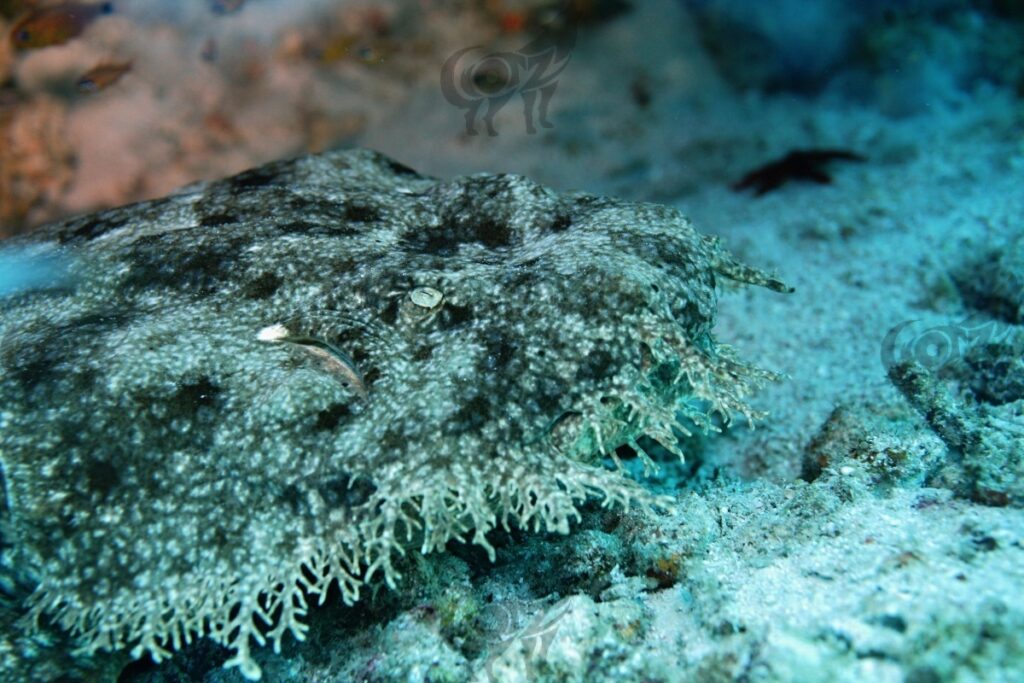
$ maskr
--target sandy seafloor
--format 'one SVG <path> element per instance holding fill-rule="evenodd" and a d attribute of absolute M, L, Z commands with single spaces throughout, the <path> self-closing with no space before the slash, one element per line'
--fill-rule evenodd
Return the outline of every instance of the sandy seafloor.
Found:
<path fill-rule="evenodd" d="M 753 399 L 769 415 L 752 430 L 743 423 L 687 446 L 692 456 L 685 466 L 665 458 L 649 485 L 676 498 L 668 512 L 590 510 L 569 537 L 517 533 L 500 541 L 496 566 L 473 549 L 452 544 L 451 553 L 418 559 L 397 594 L 382 592 L 368 605 L 316 609 L 308 642 L 257 653 L 269 681 L 907 681 L 1024 681 L 1024 496 L 1020 462 L 1024 444 L 1024 393 L 998 403 L 971 406 L 963 353 L 955 353 L 940 382 L 984 432 L 1003 476 L 981 473 L 1001 486 L 973 488 L 941 463 L 961 458 L 890 381 L 882 361 L 883 340 L 894 325 L 913 320 L 917 330 L 958 324 L 972 316 L 1011 337 L 1024 331 L 976 290 L 1020 263 L 1024 218 L 1024 108 L 1018 84 L 980 79 L 961 84 L 942 78 L 946 60 L 985 40 L 982 27 L 950 48 L 950 32 L 936 31 L 902 71 L 875 75 L 855 97 L 838 85 L 812 94 L 741 89 L 720 76 L 680 3 L 637 0 L 631 13 L 583 32 L 552 103 L 554 129 L 525 135 L 518 100 L 498 116 L 499 136 L 461 136 L 461 114 L 439 100 L 436 83 L 418 83 L 378 110 L 352 143 L 378 149 L 423 172 L 444 176 L 481 171 L 520 172 L 560 189 L 577 189 L 675 205 L 702 231 L 719 235 L 742 260 L 772 269 L 797 290 L 789 295 L 725 287 L 720 298 L 717 337 L 760 365 L 789 375 Z M 729 184 L 757 165 L 803 148 L 850 148 L 866 161 L 831 164 L 832 185 L 792 182 L 762 197 L 730 190 Z M 160 666 L 133 663 L 118 681 L 237 681 L 238 671 L 219 669 L 225 653 L 200 643 Z M 630 83 L 643 72 L 652 100 L 644 109 L 629 98 Z M 1021 376 L 1019 353 L 992 373 Z M 125 661 L 115 658 L 85 676 L 111 676 Z"/>

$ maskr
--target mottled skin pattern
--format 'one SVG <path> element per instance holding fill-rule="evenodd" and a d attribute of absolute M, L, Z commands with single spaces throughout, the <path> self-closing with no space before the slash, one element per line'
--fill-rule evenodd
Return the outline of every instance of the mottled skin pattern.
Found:
<path fill-rule="evenodd" d="M 473 176 L 445 182 L 427 178 L 373 152 L 347 151 L 277 163 L 170 197 L 55 224 L 24 243 L 44 251 L 59 249 L 73 277 L 61 286 L 0 299 L 0 452 L 17 560 L 38 582 L 33 605 L 78 633 L 87 649 L 128 647 L 159 657 L 200 631 L 235 649 L 231 664 L 258 678 L 250 644 L 302 632 L 306 599 L 337 579 L 346 600 L 356 600 L 360 585 L 378 570 L 393 583 L 392 556 L 413 544 L 427 552 L 466 534 L 489 549 L 484 533 L 500 522 L 565 531 L 581 499 L 595 493 L 611 504 L 648 497 L 638 485 L 601 463 L 601 455 L 646 433 L 672 449 L 679 431 L 713 428 L 712 414 L 746 413 L 743 396 L 772 375 L 745 365 L 712 339 L 716 274 L 784 290 L 781 283 L 733 261 L 674 210 L 582 195 L 561 196 L 520 176 Z M 333 365 L 300 343 L 271 343 L 258 337 L 271 324 L 340 352 L 365 384 L 365 393 Z"/>

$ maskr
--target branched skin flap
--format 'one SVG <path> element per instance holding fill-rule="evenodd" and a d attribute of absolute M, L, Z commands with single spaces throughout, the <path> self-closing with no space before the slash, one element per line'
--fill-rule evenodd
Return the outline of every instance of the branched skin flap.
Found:
<path fill-rule="evenodd" d="M 195 636 L 211 637 L 235 650 L 230 662 L 251 679 L 260 677 L 251 646 L 303 634 L 308 596 L 321 599 L 336 580 L 346 601 L 357 601 L 361 586 L 377 573 L 394 585 L 396 553 L 439 550 L 453 537 L 490 547 L 485 534 L 500 523 L 567 532 L 581 500 L 595 494 L 611 506 L 652 499 L 638 484 L 600 463 L 600 455 L 647 434 L 671 449 L 684 431 L 712 428 L 711 414 L 751 416 L 744 396 L 774 376 L 745 364 L 713 339 L 716 274 L 784 290 L 780 282 L 734 261 L 675 210 L 583 195 L 560 195 L 519 176 L 483 175 L 443 181 L 425 177 L 370 151 L 344 151 L 277 163 L 163 199 L 66 221 L 23 241 L 23 246 L 64 259 L 69 277 L 58 287 L 15 292 L 0 299 L 0 452 L 17 561 L 36 578 L 35 610 L 78 634 L 86 650 L 125 648 L 160 659 Z"/>

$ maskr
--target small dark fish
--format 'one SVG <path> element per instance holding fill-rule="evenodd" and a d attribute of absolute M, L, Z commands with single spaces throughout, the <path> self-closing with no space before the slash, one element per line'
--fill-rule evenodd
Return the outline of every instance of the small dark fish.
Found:
<path fill-rule="evenodd" d="M 132 69 L 133 62 L 129 61 L 121 63 L 102 64 L 95 67 L 82 76 L 78 82 L 78 89 L 83 92 L 96 92 L 104 89 L 120 80 L 122 76 Z"/>
<path fill-rule="evenodd" d="M 764 165 L 750 172 L 731 187 L 738 192 L 752 187 L 756 196 L 761 196 L 792 180 L 804 180 L 822 184 L 831 184 L 831 177 L 824 167 L 831 161 L 865 161 L 864 157 L 853 152 L 839 149 L 811 149 L 793 151 L 782 158 Z"/>
<path fill-rule="evenodd" d="M 91 22 L 100 16 L 112 14 L 115 10 L 112 2 L 93 4 L 67 2 L 57 5 L 38 8 L 16 23 L 10 34 L 11 45 L 18 50 L 43 48 L 63 44 L 80 35 Z"/>
<path fill-rule="evenodd" d="M 219 15 L 231 14 L 241 10 L 246 0 L 210 0 L 210 8 L 213 13 Z"/>

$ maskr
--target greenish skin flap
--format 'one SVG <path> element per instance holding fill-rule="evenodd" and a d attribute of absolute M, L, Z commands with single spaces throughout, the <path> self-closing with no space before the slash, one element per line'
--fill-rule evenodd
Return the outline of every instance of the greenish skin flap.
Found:
<path fill-rule="evenodd" d="M 425 177 L 373 152 L 347 151 L 280 162 L 159 200 L 62 222 L 21 243 L 64 259 L 68 276 L 58 286 L 14 292 L 0 299 L 0 448 L 18 562 L 39 581 L 33 604 L 80 635 L 87 649 L 132 647 L 159 657 L 200 633 L 235 649 L 233 661 L 251 679 L 260 675 L 249 653 L 251 643 L 304 633 L 305 595 L 323 595 L 336 579 L 347 601 L 378 570 L 393 584 L 392 558 L 413 543 L 426 552 L 465 535 L 488 548 L 485 532 L 502 522 L 566 532 L 580 500 L 593 493 L 616 505 L 651 496 L 598 459 L 646 433 L 672 449 L 681 430 L 712 428 L 711 413 L 748 415 L 743 396 L 773 375 L 742 363 L 713 340 L 716 274 L 784 290 L 780 282 L 735 262 L 673 209 L 581 195 L 561 196 L 518 175 L 474 176 L 445 181 Z"/>

